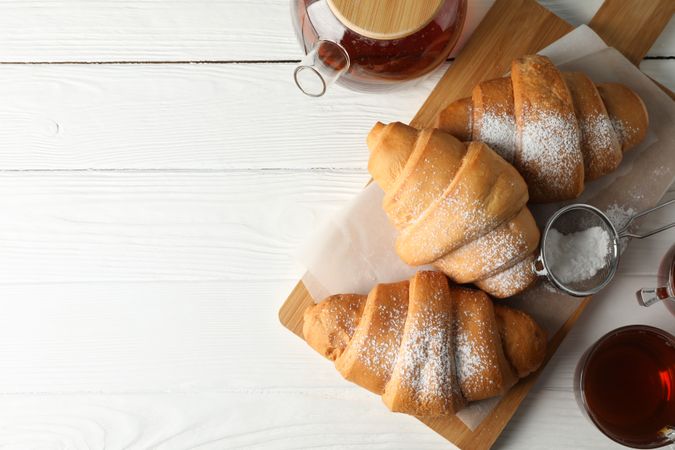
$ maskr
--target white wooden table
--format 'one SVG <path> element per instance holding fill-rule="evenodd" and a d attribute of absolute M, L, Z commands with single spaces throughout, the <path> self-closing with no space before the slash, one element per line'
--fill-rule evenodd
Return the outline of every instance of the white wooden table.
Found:
<path fill-rule="evenodd" d="M 277 323 L 277 310 L 302 272 L 292 256 L 321 218 L 336 210 L 361 189 L 368 178 L 364 138 L 373 121 L 409 120 L 442 72 L 397 95 L 359 95 L 337 88 L 320 100 L 303 97 L 290 82 L 293 63 L 301 54 L 292 32 L 287 0 L 8 0 L 0 2 L 0 381 L 0 449 L 363 448 L 449 448 L 449 444 L 413 418 L 389 413 L 377 398 L 343 381 L 333 368 Z M 644 310 L 635 303 L 634 290 L 653 284 L 658 258 L 675 239 L 675 229 L 651 239 L 631 244 L 614 285 L 595 298 L 497 443 L 496 448 L 616 448 L 585 420 L 576 407 L 571 387 L 572 372 L 581 353 L 595 339 L 612 328 L 629 323 L 649 323 L 674 331 L 675 319 L 662 304 Z M 640 67 L 651 76 L 675 90 L 675 26 L 672 22 Z M 601 0 L 548 0 L 545 4 L 575 25 L 589 21 Z M 474 27 L 491 2 L 472 0 L 468 28 Z M 660 215 L 659 220 L 675 219 L 674 211 Z"/>

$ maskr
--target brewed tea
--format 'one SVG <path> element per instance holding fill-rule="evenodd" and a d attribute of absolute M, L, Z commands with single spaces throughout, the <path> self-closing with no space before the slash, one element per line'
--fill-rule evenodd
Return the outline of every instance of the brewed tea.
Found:
<path fill-rule="evenodd" d="M 602 339 L 589 354 L 581 380 L 581 385 L 586 406 L 591 418 L 601 430 L 614 439 L 627 445 L 642 447 L 648 447 L 655 443 L 663 441 L 664 437 L 671 429 L 675 432 L 675 365 L 675 342 L 672 337 L 650 327 L 631 327 L 618 330 Z"/>

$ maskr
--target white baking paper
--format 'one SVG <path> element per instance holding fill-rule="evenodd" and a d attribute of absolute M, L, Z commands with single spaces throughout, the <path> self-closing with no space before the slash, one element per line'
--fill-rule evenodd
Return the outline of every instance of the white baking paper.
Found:
<path fill-rule="evenodd" d="M 321 227 L 302 252 L 301 261 L 308 270 L 303 279 L 306 288 L 315 300 L 324 298 L 332 294 L 348 292 L 362 294 L 367 294 L 375 284 L 399 281 L 411 277 L 419 268 L 408 266 L 395 253 L 394 244 L 397 233 L 380 206 L 384 195 L 383 191 L 375 183 L 371 183 L 342 210 Z"/>
<path fill-rule="evenodd" d="M 583 71 L 596 82 L 614 81 L 623 83 L 638 93 L 644 101 L 650 116 L 650 127 L 645 141 L 625 155 L 621 166 L 617 171 L 587 185 L 583 195 L 574 201 L 593 204 L 603 210 L 639 211 L 657 204 L 675 178 L 675 130 L 671 127 L 675 120 L 675 106 L 672 100 L 616 50 L 609 48 L 588 26 L 581 26 L 541 52 L 566 71 Z M 308 242 L 299 259 L 308 269 L 303 281 L 312 297 L 319 301 L 329 295 L 348 292 L 365 294 L 377 283 L 396 281 L 410 277 L 418 268 L 409 267 L 399 259 L 394 250 L 396 232 L 381 208 L 383 191 L 373 182 Z M 541 281 L 526 292 L 507 301 L 509 305 L 527 312 L 548 332 L 549 337 L 553 336 L 579 305 L 580 300 L 558 293 L 547 282 Z M 498 402 L 498 398 L 474 403 L 458 413 L 458 417 L 470 428 L 474 430 Z M 532 211 L 540 225 L 544 224 L 549 216 L 564 203 L 532 206 Z"/>

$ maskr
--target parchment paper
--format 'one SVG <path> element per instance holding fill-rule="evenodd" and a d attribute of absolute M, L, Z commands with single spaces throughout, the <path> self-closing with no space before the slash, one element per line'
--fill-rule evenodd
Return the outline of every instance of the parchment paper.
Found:
<path fill-rule="evenodd" d="M 609 48 L 588 26 L 581 26 L 539 53 L 548 57 L 564 71 L 583 71 L 596 82 L 620 82 L 630 87 L 641 96 L 649 112 L 650 127 L 645 141 L 625 155 L 620 168 L 613 173 L 586 185 L 586 190 L 576 202 L 590 203 L 610 213 L 610 217 L 619 222 L 626 219 L 629 214 L 656 205 L 675 178 L 675 106 L 672 100 L 616 50 Z M 365 294 L 377 283 L 392 282 L 411 277 L 421 267 L 413 268 L 403 263 L 394 251 L 396 232 L 381 208 L 383 191 L 373 182 L 310 240 L 301 253 L 299 259 L 308 269 L 303 281 L 311 296 L 319 301 L 329 295 L 346 292 Z M 508 300 L 509 305 L 527 312 L 552 336 L 572 314 L 581 301 L 559 293 L 543 280 L 536 285 L 517 297 Z M 498 403 L 499 398 L 473 403 L 458 413 L 458 417 L 473 431 Z M 564 203 L 533 206 L 532 211 L 540 225 Z"/>

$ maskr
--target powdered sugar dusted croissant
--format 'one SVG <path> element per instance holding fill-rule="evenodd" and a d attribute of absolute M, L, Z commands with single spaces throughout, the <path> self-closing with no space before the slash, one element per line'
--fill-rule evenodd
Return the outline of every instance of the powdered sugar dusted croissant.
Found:
<path fill-rule="evenodd" d="M 527 207 L 528 193 L 524 180 L 513 167 L 483 143 L 473 142 L 465 145 L 452 136 L 437 130 L 418 130 L 400 123 L 385 125 L 378 122 L 369 134 L 368 143 L 371 153 L 368 167 L 373 177 L 386 193 L 383 203 L 383 208 L 400 233 L 396 242 L 396 251 L 405 262 L 411 265 L 432 264 L 458 283 L 474 283 L 490 294 L 502 298 L 514 295 L 528 287 L 536 279 L 531 266 L 540 236 L 535 221 Z"/>
<path fill-rule="evenodd" d="M 514 60 L 510 77 L 484 81 L 475 87 L 470 98 L 461 99 L 451 104 L 438 116 L 436 126 L 463 140 L 483 141 L 515 166 L 525 179 L 529 187 L 530 199 L 535 202 L 548 202 L 576 198 L 583 190 L 585 181 L 590 181 L 615 170 L 621 161 L 623 153 L 641 141 L 646 134 L 648 123 L 647 111 L 640 97 L 624 85 L 613 83 L 603 83 L 596 85 L 583 73 L 561 73 L 545 56 L 531 55 Z"/>
<path fill-rule="evenodd" d="M 502 394 L 518 380 L 540 367 L 545 355 L 546 339 L 544 331 L 525 313 L 502 306 L 494 306 L 486 293 L 449 284 L 447 278 L 439 272 L 419 272 L 409 281 L 377 285 L 367 296 L 347 294 L 331 296 L 319 304 L 311 306 L 304 313 L 303 333 L 306 341 L 317 351 L 334 362 L 337 369 L 345 378 L 381 396 L 390 410 L 420 416 L 437 416 L 453 414 L 469 402 Z"/>

